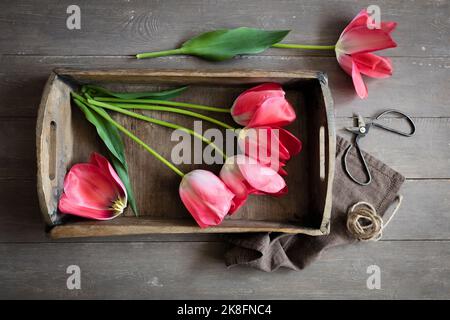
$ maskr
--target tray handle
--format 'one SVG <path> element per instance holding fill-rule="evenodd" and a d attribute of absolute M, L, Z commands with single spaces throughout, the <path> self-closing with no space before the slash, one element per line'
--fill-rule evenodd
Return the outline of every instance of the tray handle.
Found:
<path fill-rule="evenodd" d="M 65 83 L 54 73 L 52 73 L 46 83 L 39 108 L 36 129 L 37 169 L 37 184 L 38 198 L 40 206 L 44 219 L 48 225 L 60 224 L 61 217 L 57 209 L 58 202 L 63 186 L 63 182 L 66 171 L 66 165 L 70 162 L 72 151 L 71 126 L 70 95 L 70 87 Z"/>
<path fill-rule="evenodd" d="M 319 176 L 323 195 L 324 193 L 323 206 L 323 217 L 320 229 L 323 234 L 328 234 L 330 230 L 330 222 L 332 206 L 332 193 L 334 177 L 336 150 L 336 142 L 333 100 L 328 84 L 328 79 L 325 73 L 319 73 L 318 78 L 323 96 L 323 107 L 324 105 L 322 116 L 319 117 L 319 130 L 318 134 L 319 138 Z"/>

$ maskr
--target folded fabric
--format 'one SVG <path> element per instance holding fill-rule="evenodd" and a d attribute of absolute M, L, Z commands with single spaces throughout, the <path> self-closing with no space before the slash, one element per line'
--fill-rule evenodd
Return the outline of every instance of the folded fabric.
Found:
<path fill-rule="evenodd" d="M 364 201 L 373 205 L 379 215 L 383 216 L 387 209 L 392 205 L 405 178 L 400 174 L 379 160 L 368 154 L 363 152 L 373 179 L 372 183 L 367 186 L 360 186 L 349 179 L 343 169 L 342 162 L 342 156 L 350 143 L 338 135 L 336 143 L 336 164 L 333 188 L 333 201 L 331 221 L 331 230 L 329 235 L 317 236 L 299 235 L 276 233 L 232 234 L 224 237 L 232 244 L 232 248 L 225 253 L 226 266 L 247 265 L 266 271 L 273 271 L 281 267 L 285 267 L 296 270 L 302 269 L 318 258 L 322 251 L 333 246 L 352 243 L 358 241 L 349 233 L 346 225 L 348 209 L 357 202 Z M 358 180 L 364 181 L 365 177 L 360 160 L 354 147 L 350 152 L 347 160 L 349 169 Z"/>

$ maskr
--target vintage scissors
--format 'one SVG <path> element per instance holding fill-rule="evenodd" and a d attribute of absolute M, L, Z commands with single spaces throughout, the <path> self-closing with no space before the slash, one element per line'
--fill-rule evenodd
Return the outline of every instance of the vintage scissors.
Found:
<path fill-rule="evenodd" d="M 365 171 L 367 177 L 367 181 L 363 182 L 359 181 L 349 172 L 347 162 L 347 157 L 350 151 L 353 147 L 353 144 L 349 145 L 345 152 L 343 159 L 343 163 L 344 169 L 348 176 L 356 183 L 362 186 L 369 185 L 372 181 L 372 177 L 363 154 L 360 149 L 359 140 L 367 135 L 371 127 L 373 126 L 398 134 L 406 137 L 410 137 L 414 135 L 416 130 L 415 124 L 411 118 L 407 115 L 399 111 L 391 109 L 383 112 L 376 117 L 373 121 L 366 123 L 363 117 L 359 115 L 356 115 L 358 126 L 356 127 L 348 127 L 345 129 L 356 135 L 355 140 L 355 146 L 357 150 Z M 410 126 L 411 130 L 410 132 L 405 132 L 383 125 L 375 120 L 379 120 L 389 114 L 396 114 L 401 116 L 408 121 Z"/>

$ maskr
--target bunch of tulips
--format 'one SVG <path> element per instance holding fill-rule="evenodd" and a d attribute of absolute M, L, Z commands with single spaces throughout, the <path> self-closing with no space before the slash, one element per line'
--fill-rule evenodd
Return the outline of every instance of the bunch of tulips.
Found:
<path fill-rule="evenodd" d="M 266 83 L 250 89 L 238 96 L 230 109 L 164 100 L 161 93 L 114 93 L 99 87 L 85 86 L 80 94 L 72 93 L 73 101 L 85 114 L 87 119 L 97 127 L 97 132 L 110 152 L 112 165 L 103 156 L 94 153 L 88 163 L 74 165 L 65 178 L 64 191 L 59 203 L 60 212 L 101 220 L 111 219 L 122 213 L 128 203 L 137 214 L 134 197 L 128 175 L 120 132 L 133 140 L 182 178 L 179 189 L 180 198 L 201 228 L 220 224 L 226 215 L 235 213 L 245 202 L 249 195 L 268 195 L 279 196 L 288 192 L 283 176 L 287 174 L 283 166 L 292 156 L 300 152 L 302 146 L 300 140 L 282 128 L 296 119 L 295 111 L 285 97 L 285 93 L 278 83 Z M 343 30 L 336 44 L 324 46 L 280 43 L 290 30 L 268 31 L 246 27 L 210 31 L 192 38 L 177 49 L 137 54 L 137 58 L 152 58 L 176 54 L 187 54 L 213 61 L 224 61 L 241 54 L 257 54 L 271 47 L 286 49 L 319 50 L 333 50 L 342 69 L 351 76 L 357 95 L 365 99 L 369 93 L 362 77 L 386 78 L 392 75 L 393 68 L 391 60 L 373 53 L 380 50 L 397 47 L 391 35 L 397 24 L 392 21 L 381 22 L 375 28 L 371 27 L 373 20 L 365 8 Z M 110 117 L 107 111 L 114 111 L 152 123 L 187 132 L 209 144 L 226 159 L 219 176 L 205 170 L 194 170 L 186 174 L 132 133 Z M 185 109 L 189 108 L 214 112 L 229 112 L 236 123 L 244 127 L 238 132 L 238 140 L 242 153 L 228 157 L 214 143 L 189 128 L 136 113 L 129 109 L 140 109 L 173 112 L 205 120 L 227 129 L 237 129 L 210 116 Z M 175 89 L 166 94 L 166 98 L 180 93 L 183 89 Z"/>
<path fill-rule="evenodd" d="M 281 196 L 288 191 L 284 177 L 287 173 L 283 166 L 293 156 L 301 151 L 302 145 L 299 139 L 283 128 L 296 119 L 295 111 L 286 98 L 282 87 L 276 83 L 265 83 L 244 91 L 235 100 L 231 108 L 227 109 L 166 100 L 149 99 L 139 93 L 118 95 L 99 87 L 85 86 L 80 94 L 72 93 L 73 102 L 83 110 L 91 123 L 97 123 L 92 119 L 94 115 L 109 126 L 121 132 L 137 143 L 181 177 L 179 192 L 181 200 L 189 212 L 201 228 L 220 224 L 226 216 L 235 213 L 246 201 L 249 195 L 262 195 Z M 89 162 L 74 165 L 67 174 L 64 183 L 64 191 L 59 202 L 59 210 L 64 213 L 99 220 L 109 220 L 123 213 L 130 199 L 130 189 L 107 159 L 97 153 L 93 153 Z M 198 169 L 184 173 L 127 129 L 111 118 L 107 111 L 112 111 L 174 129 L 180 129 L 191 134 L 209 144 L 224 156 L 225 160 L 218 176 L 210 171 Z M 224 128 L 236 130 L 242 153 L 228 157 L 212 142 L 193 130 L 131 111 L 131 109 L 153 110 L 177 113 L 211 122 Z M 237 124 L 243 127 L 239 131 L 231 126 L 210 116 L 187 109 L 229 113 Z M 104 141 L 105 132 L 97 129 L 100 136 Z M 110 143 L 105 142 L 106 146 L 111 149 Z"/>

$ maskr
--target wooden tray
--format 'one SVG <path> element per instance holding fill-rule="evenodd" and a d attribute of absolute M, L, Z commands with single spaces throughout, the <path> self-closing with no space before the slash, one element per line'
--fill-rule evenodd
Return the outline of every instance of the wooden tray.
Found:
<path fill-rule="evenodd" d="M 334 118 L 331 99 L 326 76 L 321 72 L 298 71 L 287 72 L 265 71 L 191 71 L 169 70 L 165 71 L 143 70 L 79 70 L 57 69 L 50 76 L 44 90 L 37 122 L 37 138 L 38 194 L 41 209 L 46 222 L 51 226 L 50 233 L 54 238 L 142 234 L 151 233 L 179 233 L 280 232 L 322 235 L 329 232 L 335 152 Z M 64 175 L 73 164 L 87 161 L 92 151 L 105 152 L 93 126 L 87 122 L 80 110 L 70 102 L 70 90 L 77 90 L 80 84 L 94 83 L 116 90 L 130 91 L 160 89 L 186 85 L 191 87 L 176 100 L 216 106 L 230 106 L 237 95 L 247 88 L 268 81 L 281 83 L 297 112 L 297 120 L 287 128 L 303 141 L 303 151 L 287 164 L 289 193 L 281 198 L 252 196 L 240 211 L 227 219 L 219 226 L 200 230 L 184 207 L 178 195 L 180 178 L 128 139 L 124 137 L 131 178 L 141 216 L 136 218 L 129 209 L 124 215 L 113 220 L 104 222 L 83 220 L 57 212 L 57 203 L 63 189 Z M 119 115 L 113 114 L 116 119 L 169 159 L 171 150 L 176 143 L 170 141 L 171 130 Z M 167 113 L 147 112 L 153 116 L 189 127 L 193 126 L 193 118 Z M 203 165 L 181 165 L 180 169 L 186 172 Z M 223 114 L 221 120 L 233 123 L 229 114 Z M 208 168 L 217 173 L 221 167 L 217 165 Z M 210 127 L 207 123 L 203 123 L 204 130 Z"/>

